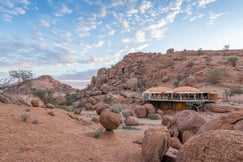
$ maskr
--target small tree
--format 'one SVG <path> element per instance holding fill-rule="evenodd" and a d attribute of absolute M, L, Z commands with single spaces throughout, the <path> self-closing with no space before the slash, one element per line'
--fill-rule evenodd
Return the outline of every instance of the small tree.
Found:
<path fill-rule="evenodd" d="M 1 78 L 0 81 L 0 90 L 3 90 L 11 83 L 12 79 L 10 78 Z"/>
<path fill-rule="evenodd" d="M 175 80 L 173 83 L 174 88 L 175 87 L 178 87 L 180 82 L 179 80 Z"/>
<path fill-rule="evenodd" d="M 236 66 L 236 62 L 238 61 L 238 57 L 234 56 L 229 56 L 231 57 L 227 57 L 229 58 L 227 59 L 230 64 L 234 67 Z"/>
<path fill-rule="evenodd" d="M 230 46 L 231 45 L 225 45 L 223 49 L 224 50 L 226 51 L 229 50 Z"/>
<path fill-rule="evenodd" d="M 20 84 L 21 81 L 26 81 L 32 79 L 33 75 L 33 72 L 30 70 L 11 70 L 10 72 L 9 70 L 9 75 L 11 78 L 16 79 L 18 80 L 18 84 Z"/>
<path fill-rule="evenodd" d="M 226 75 L 225 71 L 218 69 L 214 69 L 209 71 L 208 71 L 205 77 L 206 81 L 211 82 L 209 83 L 215 84 L 219 83 L 221 81 L 222 77 Z"/>

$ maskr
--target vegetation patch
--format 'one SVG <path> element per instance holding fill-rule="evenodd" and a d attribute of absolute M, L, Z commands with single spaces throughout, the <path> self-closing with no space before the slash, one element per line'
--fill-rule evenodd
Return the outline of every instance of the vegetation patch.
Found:
<path fill-rule="evenodd" d="M 27 122 L 28 118 L 29 120 L 29 115 L 27 114 L 22 114 L 20 117 L 23 122 Z"/>
<path fill-rule="evenodd" d="M 231 90 L 231 94 L 234 94 L 232 95 L 237 94 L 243 94 L 243 89 L 241 88 L 234 88 L 232 89 Z"/>
<path fill-rule="evenodd" d="M 104 100 L 103 98 L 103 102 L 108 103 L 106 104 L 111 104 L 112 100 L 112 97 L 105 95 Z"/>
<path fill-rule="evenodd" d="M 180 81 L 176 79 L 173 83 L 173 87 L 178 87 L 180 82 Z"/>
<path fill-rule="evenodd" d="M 102 130 L 100 129 L 96 129 L 94 133 L 94 138 L 98 139 L 98 137 L 99 139 L 102 133 Z"/>
<path fill-rule="evenodd" d="M 149 113 L 147 116 L 148 119 L 154 120 L 158 120 L 158 118 L 156 114 L 154 113 Z"/>
<path fill-rule="evenodd" d="M 224 76 L 226 76 L 227 73 L 224 71 L 220 69 L 214 69 L 209 71 L 208 71 L 205 76 L 205 80 L 213 84 L 215 84 L 220 83 L 220 82 Z"/>
<path fill-rule="evenodd" d="M 54 104 L 55 108 L 61 109 L 68 112 L 72 112 L 72 111 L 68 106 L 55 104 L 55 106 Z"/>
<path fill-rule="evenodd" d="M 112 112 L 120 112 L 124 110 L 125 109 L 127 109 L 127 105 L 123 104 L 115 104 L 110 107 L 112 108 L 110 108 Z"/>
<path fill-rule="evenodd" d="M 234 67 L 235 67 L 238 60 L 238 57 L 236 56 L 231 56 L 227 58 L 228 62 Z"/>

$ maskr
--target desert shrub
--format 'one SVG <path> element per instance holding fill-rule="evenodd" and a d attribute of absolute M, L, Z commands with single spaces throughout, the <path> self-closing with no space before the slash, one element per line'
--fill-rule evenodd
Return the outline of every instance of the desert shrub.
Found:
<path fill-rule="evenodd" d="M 31 93 L 34 93 L 32 94 L 38 97 L 46 104 L 50 103 L 50 102 L 52 98 L 51 97 L 53 93 L 51 90 L 45 89 L 47 90 L 37 90 Z"/>
<path fill-rule="evenodd" d="M 112 101 L 112 97 L 105 95 L 104 100 L 103 98 L 103 102 L 108 103 L 106 104 L 110 104 Z"/>
<path fill-rule="evenodd" d="M 146 81 L 142 79 L 138 79 L 137 87 L 142 91 L 144 91 L 146 86 Z"/>
<path fill-rule="evenodd" d="M 79 99 L 78 94 L 70 94 L 72 95 L 67 95 L 66 98 L 67 102 L 66 103 L 67 106 L 73 105 L 71 104 Z"/>
<path fill-rule="evenodd" d="M 112 105 L 110 109 L 111 109 L 112 112 L 120 112 L 127 108 L 127 105 L 121 104 L 115 104 L 113 105 Z"/>
<path fill-rule="evenodd" d="M 212 70 L 211 70 L 207 72 L 205 77 L 206 81 L 211 82 L 209 83 L 215 84 L 219 83 L 221 81 L 222 77 L 226 75 L 226 72 L 222 70 L 218 69 L 214 69 Z"/>
<path fill-rule="evenodd" d="M 198 55 L 201 55 L 203 50 L 204 49 L 200 48 L 197 50 Z"/>
<path fill-rule="evenodd" d="M 227 58 L 228 62 L 234 67 L 236 66 L 236 62 L 238 61 L 238 57 L 234 56 L 231 56 Z"/>
<path fill-rule="evenodd" d="M 31 111 L 32 110 L 28 107 L 26 107 L 25 110 L 27 112 Z"/>
<path fill-rule="evenodd" d="M 241 88 L 235 88 L 231 89 L 231 94 L 243 94 L 243 89 Z"/>
<path fill-rule="evenodd" d="M 175 63 L 173 61 L 169 61 L 169 62 L 167 66 L 168 67 L 173 67 Z"/>
<path fill-rule="evenodd" d="M 102 133 L 102 130 L 100 129 L 96 129 L 94 133 L 94 138 L 96 138 L 96 139 L 100 137 Z"/>
<path fill-rule="evenodd" d="M 68 112 L 72 112 L 72 111 L 68 106 L 55 104 L 55 106 L 54 104 L 55 108 L 61 109 Z"/>
<path fill-rule="evenodd" d="M 29 115 L 27 114 L 22 114 L 20 117 L 23 122 L 27 122 L 27 121 L 29 117 Z"/>
<path fill-rule="evenodd" d="M 173 83 L 173 87 L 178 87 L 180 82 L 179 80 L 175 80 Z"/>
<path fill-rule="evenodd" d="M 78 105 L 79 108 L 84 108 L 86 104 L 86 102 L 82 102 L 82 100 Z"/>
<path fill-rule="evenodd" d="M 149 113 L 147 116 L 147 118 L 153 120 L 157 120 L 158 118 L 155 113 Z"/>

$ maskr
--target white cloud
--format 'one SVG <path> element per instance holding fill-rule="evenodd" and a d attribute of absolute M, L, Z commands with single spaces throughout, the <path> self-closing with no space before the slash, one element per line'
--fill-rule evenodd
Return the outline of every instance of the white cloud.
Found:
<path fill-rule="evenodd" d="M 206 15 L 202 14 L 197 14 L 199 15 L 196 15 L 190 18 L 189 21 L 191 21 L 191 22 L 204 17 Z"/>
<path fill-rule="evenodd" d="M 93 16 L 86 19 L 82 17 L 79 17 L 78 20 L 76 27 L 76 30 L 79 36 L 81 37 L 85 37 L 90 35 L 90 31 L 91 31 L 97 28 L 97 23 L 99 23 L 95 20 L 97 20 L 95 15 L 93 15 Z"/>
<path fill-rule="evenodd" d="M 139 8 L 139 9 L 141 13 L 145 13 L 146 11 L 147 10 L 151 8 L 152 7 L 152 3 L 149 1 L 143 1 L 140 7 Z"/>
<path fill-rule="evenodd" d="M 130 49 L 129 52 L 130 53 L 137 52 L 142 50 L 148 47 L 150 45 L 148 44 L 145 44 L 138 46 Z"/>
<path fill-rule="evenodd" d="M 133 39 L 127 38 L 123 38 L 122 41 L 124 43 L 130 43 L 132 40 Z"/>
<path fill-rule="evenodd" d="M 133 8 L 127 11 L 127 16 L 129 17 L 133 15 L 138 13 L 138 10 Z"/>
<path fill-rule="evenodd" d="M 113 29 L 109 31 L 108 35 L 110 36 L 114 35 L 116 31 Z"/>
<path fill-rule="evenodd" d="M 205 6 L 216 1 L 218 0 L 199 0 L 198 2 L 198 6 L 203 8 L 207 7 Z"/>
<path fill-rule="evenodd" d="M 151 33 L 151 37 L 157 39 L 157 40 L 161 40 L 165 35 L 166 31 L 167 33 L 167 28 L 163 28 L 161 29 L 152 30 Z"/>
<path fill-rule="evenodd" d="M 100 10 L 100 12 L 99 16 L 101 17 L 105 17 L 107 15 L 107 11 L 106 7 L 102 6 Z"/>
<path fill-rule="evenodd" d="M 99 41 L 94 43 L 92 43 L 93 48 L 94 47 L 102 47 L 104 45 L 104 41 L 102 40 Z"/>
<path fill-rule="evenodd" d="M 2 15 L 4 21 L 8 21 L 8 22 L 12 21 L 12 19 L 13 17 L 18 15 L 22 15 L 26 14 L 26 12 L 28 9 L 28 7 L 30 4 L 28 0 L 24 0 L 16 1 L 4 0 L 6 1 L 0 1 L 0 12 Z"/>
<path fill-rule="evenodd" d="M 135 34 L 135 41 L 138 42 L 145 42 L 146 41 L 145 38 L 145 32 L 141 31 L 137 31 Z"/>
<path fill-rule="evenodd" d="M 50 23 L 46 20 L 42 19 L 40 21 L 40 25 L 44 27 L 50 27 Z"/>
<path fill-rule="evenodd" d="M 209 18 L 209 25 L 213 25 L 215 23 L 216 19 L 217 19 L 222 16 L 226 14 L 227 13 L 219 13 L 215 14 L 211 14 L 211 16 Z"/>
<path fill-rule="evenodd" d="M 73 11 L 66 6 L 67 5 L 62 5 L 60 9 L 55 15 L 56 16 L 60 17 L 66 15 L 67 14 L 71 14 L 72 12 Z"/>

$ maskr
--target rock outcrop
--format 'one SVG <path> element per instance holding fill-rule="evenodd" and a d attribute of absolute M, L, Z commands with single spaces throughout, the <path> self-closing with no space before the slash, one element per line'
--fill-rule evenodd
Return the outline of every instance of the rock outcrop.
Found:
<path fill-rule="evenodd" d="M 188 131 L 192 133 L 192 134 L 196 134 L 196 133 L 198 130 L 206 121 L 200 114 L 192 110 L 183 110 L 185 111 L 178 112 L 171 120 L 169 128 L 170 132 L 172 136 L 177 137 L 182 141 L 183 133 L 186 131 Z"/>
<path fill-rule="evenodd" d="M 146 162 L 160 162 L 167 151 L 170 145 L 170 135 L 167 129 L 159 128 L 150 128 L 144 132 L 144 136 L 142 144 L 142 151 L 143 161 Z"/>
<path fill-rule="evenodd" d="M 236 130 L 243 131 L 243 110 L 239 110 L 241 111 L 237 111 L 227 114 L 215 119 L 213 119 L 209 121 L 200 127 L 200 128 L 197 133 L 199 134 L 205 132 L 212 130 L 221 129 L 232 130 Z"/>
<path fill-rule="evenodd" d="M 208 131 L 201 134 L 195 136 L 190 139 L 181 147 L 177 156 L 177 162 L 197 162 L 202 161 L 207 162 L 211 161 L 218 162 L 238 162 L 243 161 L 243 132 L 239 131 L 225 130 L 215 130 L 211 131 Z"/>

